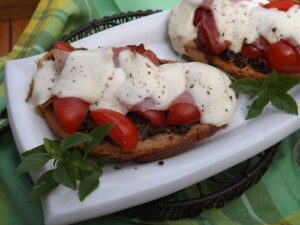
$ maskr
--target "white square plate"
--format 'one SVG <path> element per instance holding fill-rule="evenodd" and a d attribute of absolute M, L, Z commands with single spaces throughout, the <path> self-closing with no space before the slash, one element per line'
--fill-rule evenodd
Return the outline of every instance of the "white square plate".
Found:
<path fill-rule="evenodd" d="M 243 120 L 249 103 L 245 96 L 241 96 L 238 103 L 238 108 L 234 118 L 227 129 L 222 130 L 212 137 L 199 144 L 189 151 L 180 155 L 164 160 L 164 166 L 159 166 L 156 162 L 134 165 L 136 164 L 125 165 L 121 170 L 116 170 L 110 165 L 106 166 L 98 189 L 89 196 L 81 203 L 76 193 L 66 188 L 60 187 L 50 194 L 42 201 L 44 212 L 45 224 L 67 224 L 111 213 L 156 199 L 186 187 L 204 179 L 232 166 L 260 152 L 276 143 L 300 127 L 300 120 L 298 116 L 289 115 L 275 110 L 271 107 L 259 118 L 249 121 Z M 25 102 L 29 84 L 36 69 L 34 61 L 42 56 L 41 55 L 7 62 L 5 66 L 5 79 L 7 104 L 11 128 L 20 153 L 41 144 L 44 137 L 55 138 L 42 118 L 33 111 Z M 97 48 L 99 46 L 119 46 L 144 43 L 146 47 L 155 51 L 160 58 L 180 60 L 171 49 L 167 34 L 167 19 L 170 12 L 166 11 L 124 24 L 96 34 L 73 43 L 77 47 Z M 290 92 L 300 104 L 300 86 Z"/>

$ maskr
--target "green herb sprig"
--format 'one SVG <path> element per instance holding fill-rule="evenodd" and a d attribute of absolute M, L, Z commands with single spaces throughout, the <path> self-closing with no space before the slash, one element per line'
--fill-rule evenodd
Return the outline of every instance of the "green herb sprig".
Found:
<path fill-rule="evenodd" d="M 246 78 L 240 79 L 232 83 L 230 87 L 236 91 L 239 91 L 255 99 L 254 100 L 251 105 L 247 114 L 246 119 L 252 119 L 260 115 L 265 107 L 269 102 L 276 108 L 285 112 L 292 114 L 298 115 L 298 109 L 297 104 L 293 97 L 286 92 L 299 83 L 299 79 L 290 76 L 278 74 L 276 72 L 272 72 L 267 78 L 262 81 L 254 80 L 256 79 Z"/>
<path fill-rule="evenodd" d="M 101 157 L 96 162 L 87 159 L 86 157 L 89 151 L 95 146 L 100 143 L 110 130 L 112 128 L 112 124 L 105 125 L 96 127 L 90 134 L 75 133 L 62 140 L 50 140 L 44 137 L 44 144 L 30 150 L 22 154 L 22 160 L 20 164 L 17 168 L 17 173 L 24 173 L 37 170 L 39 169 L 50 160 L 53 160 L 53 169 L 47 171 L 40 176 L 32 189 L 29 199 L 31 202 L 38 199 L 53 191 L 59 184 L 77 191 L 81 202 L 93 191 L 99 186 L 99 179 L 102 174 L 102 168 L 108 161 L 110 157 Z M 83 147 L 84 151 L 79 150 L 79 144 Z"/>

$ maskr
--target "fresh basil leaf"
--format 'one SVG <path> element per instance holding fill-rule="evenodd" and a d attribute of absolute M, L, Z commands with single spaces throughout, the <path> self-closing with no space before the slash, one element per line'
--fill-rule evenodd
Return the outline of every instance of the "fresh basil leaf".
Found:
<path fill-rule="evenodd" d="M 60 145 L 61 149 L 61 150 L 65 150 L 70 148 L 73 147 L 77 146 L 82 143 L 90 141 L 92 141 L 93 138 L 90 136 L 86 134 L 80 133 L 75 133 L 71 135 L 62 140 Z"/>
<path fill-rule="evenodd" d="M 19 166 L 17 167 L 16 172 L 18 173 L 22 173 L 29 172 L 33 170 L 36 170 L 40 168 L 46 163 L 47 163 L 50 158 L 50 157 L 45 154 L 47 153 L 39 152 L 34 152 L 36 153 L 32 153 L 23 158 Z"/>
<path fill-rule="evenodd" d="M 85 143 L 84 144 L 85 153 L 84 158 L 88 154 L 90 150 L 101 142 L 111 129 L 112 129 L 113 125 L 111 122 L 110 124 L 100 125 L 102 126 L 97 126 L 90 134 L 93 138 L 93 140 Z"/>
<path fill-rule="evenodd" d="M 74 190 L 78 189 L 77 188 L 76 181 L 76 176 L 75 172 L 70 169 L 73 169 L 67 166 L 69 165 L 65 162 L 58 162 L 57 165 L 56 169 L 54 169 L 53 173 L 53 177 L 55 181 L 61 184 Z"/>
<path fill-rule="evenodd" d="M 32 154 L 37 153 L 46 153 L 46 151 L 44 147 L 44 145 L 40 145 L 36 147 L 23 153 L 22 152 L 22 157 L 25 157 Z"/>
<path fill-rule="evenodd" d="M 80 182 L 79 187 L 79 197 L 80 201 L 82 201 L 93 191 L 99 186 L 99 177 L 103 174 L 100 172 L 93 172 L 87 177 L 86 177 Z"/>
<path fill-rule="evenodd" d="M 83 156 L 81 152 L 82 151 L 80 151 L 76 149 L 76 151 L 75 149 L 72 153 L 72 161 L 75 162 L 81 162 L 83 160 Z"/>
<path fill-rule="evenodd" d="M 96 167 L 91 163 L 85 159 L 84 159 L 82 155 L 79 151 L 80 150 L 74 150 L 72 154 L 72 163 L 73 165 L 81 170 L 93 172 L 91 171 L 96 171 L 99 169 Z"/>
<path fill-rule="evenodd" d="M 52 140 L 45 138 L 44 139 L 44 146 L 46 150 L 47 154 L 48 153 L 51 158 L 55 159 L 62 160 L 61 152 L 60 147 L 60 141 L 56 140 Z"/>
<path fill-rule="evenodd" d="M 234 82 L 230 85 L 230 89 L 231 88 L 236 91 L 240 91 L 246 94 L 246 95 L 253 96 L 257 94 L 258 94 L 260 86 L 260 85 L 259 81 L 249 78 L 244 78 L 239 80 L 238 80 Z"/>
<path fill-rule="evenodd" d="M 55 189 L 59 184 L 59 183 L 54 180 L 52 176 L 54 170 L 49 170 L 39 177 L 39 178 L 36 183 L 33 187 L 30 195 L 29 198 L 30 201 L 38 200 L 40 198 L 44 196 Z"/>
<path fill-rule="evenodd" d="M 101 157 L 97 159 L 97 163 L 98 167 L 102 167 L 106 165 L 110 159 L 110 157 L 108 156 L 101 156 Z"/>
<path fill-rule="evenodd" d="M 251 105 L 247 114 L 246 119 L 247 120 L 252 119 L 256 117 L 262 113 L 264 108 L 268 103 L 269 102 L 269 98 L 265 96 L 259 96 Z"/>
<path fill-rule="evenodd" d="M 273 72 L 267 76 L 262 82 L 262 85 L 260 86 L 265 87 L 272 87 L 270 88 L 274 87 L 273 88 L 275 87 L 277 82 L 278 82 L 278 74 L 275 72 Z"/>
<path fill-rule="evenodd" d="M 286 92 L 296 85 L 299 84 L 300 80 L 297 78 L 285 75 L 280 75 L 278 78 L 278 83 L 276 85 L 276 90 L 277 90 L 281 92 Z"/>
<path fill-rule="evenodd" d="M 280 93 L 277 95 L 272 96 L 271 100 L 271 104 L 276 107 L 276 108 L 284 111 L 288 113 L 298 115 L 298 109 L 296 101 L 288 94 L 286 93 Z"/>

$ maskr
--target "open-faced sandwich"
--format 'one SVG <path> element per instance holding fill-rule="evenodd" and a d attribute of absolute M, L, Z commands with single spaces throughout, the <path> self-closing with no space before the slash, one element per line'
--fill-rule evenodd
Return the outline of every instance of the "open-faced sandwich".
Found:
<path fill-rule="evenodd" d="M 267 2 L 269 1 L 249 0 L 182 0 L 177 6 L 173 8 L 169 21 L 169 36 L 175 51 L 190 58 L 195 61 L 204 62 L 216 66 L 234 76 L 238 78 L 247 77 L 251 77 L 257 79 L 263 79 L 273 70 L 295 76 L 300 76 L 300 3 L 288 0 Z"/>
<path fill-rule="evenodd" d="M 221 128 L 225 128 L 235 113 L 236 97 L 234 91 L 229 88 L 231 81 L 223 72 L 211 66 L 199 62 L 179 63 L 158 59 L 152 51 L 144 49 L 144 45 L 113 48 L 99 48 L 94 50 L 76 49 L 69 45 L 61 42 L 57 42 L 54 49 L 50 50 L 44 57 L 37 62 L 38 69 L 32 80 L 27 100 L 45 119 L 57 137 L 63 138 L 77 131 L 82 132 L 88 132 L 98 125 L 113 123 L 114 125 L 107 138 L 90 152 L 94 156 L 108 155 L 113 159 L 120 161 L 152 161 L 172 156 L 188 150 L 190 146 L 212 135 Z"/>

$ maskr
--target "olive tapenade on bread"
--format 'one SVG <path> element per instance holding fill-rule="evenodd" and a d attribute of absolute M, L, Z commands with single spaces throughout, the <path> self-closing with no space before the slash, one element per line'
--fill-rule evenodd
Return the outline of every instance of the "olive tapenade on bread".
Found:
<path fill-rule="evenodd" d="M 180 54 L 184 55 L 195 61 L 203 62 L 216 66 L 237 78 L 249 77 L 260 80 L 263 79 L 274 70 L 277 72 L 288 74 L 292 76 L 300 76 L 300 3 L 296 1 L 285 0 L 281 1 L 233 0 L 181 0 L 179 4 L 172 9 L 169 21 L 169 36 L 174 50 Z"/>
<path fill-rule="evenodd" d="M 217 69 L 208 65 L 200 63 L 178 63 L 171 61 L 158 59 L 152 51 L 145 49 L 143 45 L 111 48 L 100 48 L 93 50 L 76 49 L 69 45 L 61 42 L 57 42 L 54 49 L 49 51 L 42 59 L 37 62 L 38 69 L 32 80 L 27 99 L 28 103 L 34 106 L 46 121 L 56 136 L 63 138 L 75 132 L 89 132 L 96 126 L 109 123 L 113 123 L 112 129 L 102 143 L 91 150 L 90 154 L 96 156 L 109 155 L 113 160 L 122 161 L 138 161 L 143 162 L 157 160 L 176 155 L 187 150 L 196 143 L 212 135 L 229 123 L 235 112 L 236 100 L 235 93 L 229 87 L 231 81 L 224 73 Z"/>

